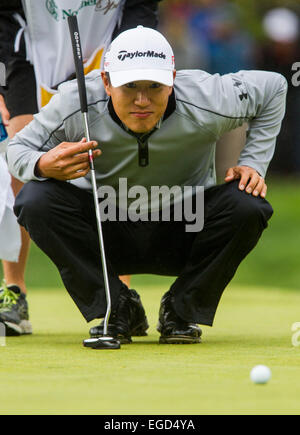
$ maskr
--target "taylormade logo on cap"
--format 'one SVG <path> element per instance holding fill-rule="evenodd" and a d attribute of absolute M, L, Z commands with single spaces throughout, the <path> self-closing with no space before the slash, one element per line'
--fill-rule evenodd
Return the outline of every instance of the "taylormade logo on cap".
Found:
<path fill-rule="evenodd" d="M 167 40 L 162 34 L 155 30 L 141 26 L 136 27 L 138 28 L 128 30 L 120 34 L 112 43 L 105 55 L 104 66 L 104 70 L 109 72 L 112 86 L 118 87 L 130 82 L 147 80 L 161 83 L 168 86 L 173 86 L 173 74 L 175 66 L 173 50 Z"/>
<path fill-rule="evenodd" d="M 132 52 L 128 52 L 125 50 L 121 51 L 120 50 L 118 57 L 119 60 L 123 61 L 127 58 L 132 59 L 135 57 L 158 57 L 164 59 L 166 59 L 166 55 L 163 53 L 158 53 L 153 51 L 148 50 L 147 52 L 143 52 L 137 51 L 133 53 Z"/>

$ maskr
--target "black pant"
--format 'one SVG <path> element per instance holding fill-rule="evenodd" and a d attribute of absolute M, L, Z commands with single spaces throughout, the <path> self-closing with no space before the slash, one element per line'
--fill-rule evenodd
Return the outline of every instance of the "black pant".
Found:
<path fill-rule="evenodd" d="M 223 291 L 234 275 L 241 261 L 256 245 L 273 212 L 272 208 L 266 200 L 254 197 L 244 192 L 239 191 L 237 181 L 208 189 L 205 193 L 205 216 L 204 229 L 197 233 L 185 233 L 185 222 L 103 222 L 103 232 L 113 309 L 117 305 L 119 293 L 122 285 L 118 275 L 146 273 L 173 276 L 177 277 L 171 288 L 174 295 L 174 307 L 178 315 L 185 320 L 201 324 L 212 325 L 216 310 Z M 19 223 L 25 227 L 34 241 L 50 258 L 56 264 L 66 288 L 87 321 L 104 317 L 106 309 L 106 303 L 93 200 L 92 194 L 67 183 L 54 180 L 42 181 L 32 181 L 25 185 L 16 199 L 15 210 Z"/>

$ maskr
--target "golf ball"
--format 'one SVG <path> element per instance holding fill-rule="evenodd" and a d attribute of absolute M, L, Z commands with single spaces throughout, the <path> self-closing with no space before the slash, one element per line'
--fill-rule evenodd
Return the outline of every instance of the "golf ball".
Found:
<path fill-rule="evenodd" d="M 253 383 L 258 384 L 265 384 L 270 380 L 271 376 L 271 371 L 267 366 L 263 365 L 257 365 L 251 370 L 250 377 Z"/>

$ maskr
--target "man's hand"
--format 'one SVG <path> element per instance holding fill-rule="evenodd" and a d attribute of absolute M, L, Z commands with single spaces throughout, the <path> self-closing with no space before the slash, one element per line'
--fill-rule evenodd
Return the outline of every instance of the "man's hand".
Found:
<path fill-rule="evenodd" d="M 37 176 L 48 178 L 52 178 L 63 181 L 76 179 L 85 176 L 90 171 L 88 152 L 89 149 L 93 149 L 93 158 L 98 157 L 101 153 L 100 149 L 96 150 L 94 149 L 98 144 L 94 141 L 87 142 L 84 137 L 81 142 L 69 143 L 71 142 L 63 142 L 43 155 L 37 163 L 35 170 Z"/>
<path fill-rule="evenodd" d="M 265 198 L 267 191 L 267 186 L 263 177 L 260 176 L 256 170 L 250 167 L 246 166 L 236 166 L 228 169 L 226 173 L 225 182 L 229 182 L 235 180 L 240 179 L 239 188 L 241 190 L 246 190 L 247 193 L 251 194 L 256 197 L 260 195 L 263 198 Z"/>
<path fill-rule="evenodd" d="M 2 120 L 3 123 L 6 128 L 9 124 L 10 114 L 6 106 L 5 101 L 2 95 L 0 95 L 0 112 Z"/>

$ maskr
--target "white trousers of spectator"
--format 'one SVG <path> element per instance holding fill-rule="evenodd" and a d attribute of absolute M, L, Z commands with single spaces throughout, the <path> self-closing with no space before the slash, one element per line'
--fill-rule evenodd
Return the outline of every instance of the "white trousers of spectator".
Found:
<path fill-rule="evenodd" d="M 13 211 L 14 197 L 11 185 L 11 176 L 8 171 L 7 165 L 2 155 L 0 155 L 0 259 L 1 259 L 13 262 L 17 262 L 19 257 L 21 246 L 21 236 L 20 229 Z"/>

